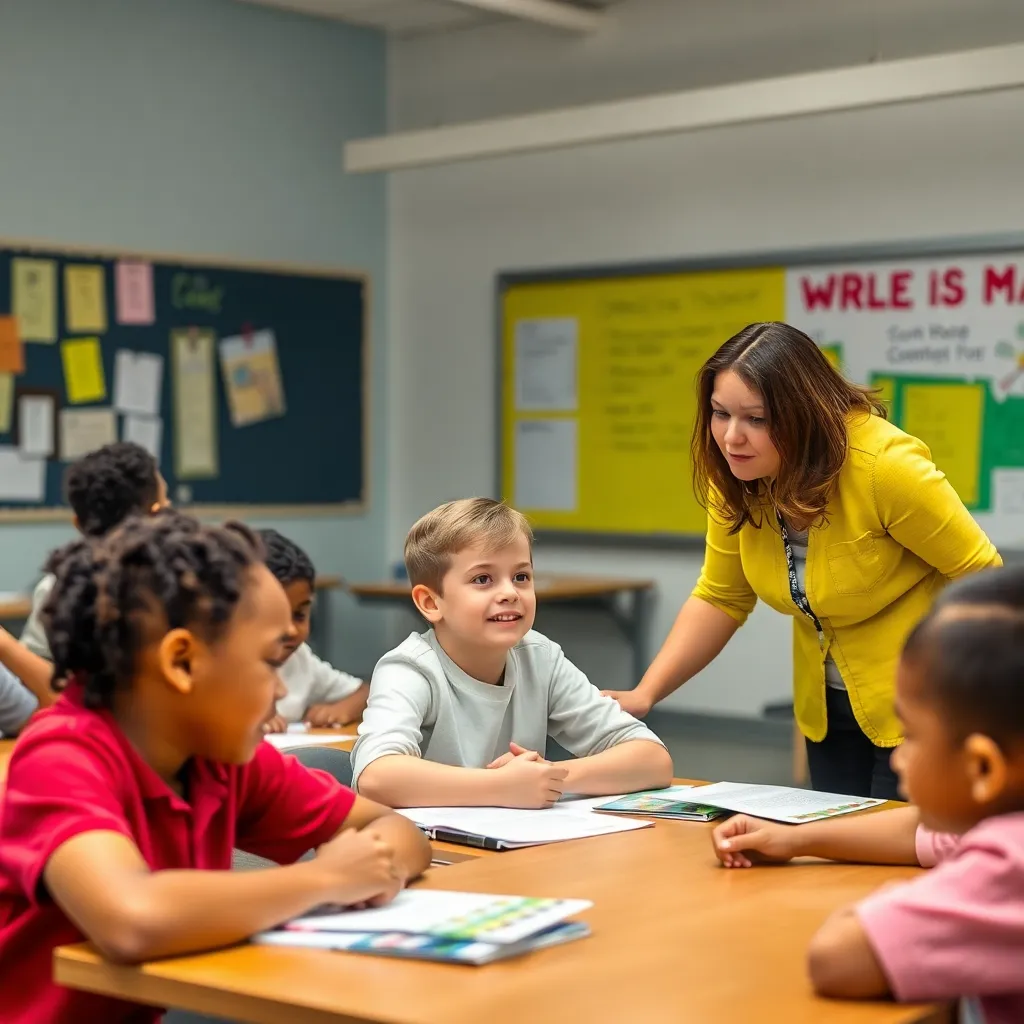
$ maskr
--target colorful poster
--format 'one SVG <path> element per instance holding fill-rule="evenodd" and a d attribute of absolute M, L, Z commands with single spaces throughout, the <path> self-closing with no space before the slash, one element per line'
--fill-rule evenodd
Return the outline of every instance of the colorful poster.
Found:
<path fill-rule="evenodd" d="M 67 332 L 72 334 L 89 333 L 104 333 L 107 329 L 107 317 L 104 270 L 101 265 L 69 264 L 64 267 L 64 295 Z"/>
<path fill-rule="evenodd" d="M 275 336 L 273 330 L 263 330 L 250 334 L 225 338 L 220 341 L 220 354 L 232 425 L 240 427 L 285 415 L 284 393 L 278 364 Z"/>
<path fill-rule="evenodd" d="M 66 389 L 69 404 L 81 404 L 105 400 L 107 394 L 99 338 L 84 338 L 63 342 L 61 347 Z"/>
<path fill-rule="evenodd" d="M 51 260 L 24 258 L 14 258 L 11 263 L 12 312 L 18 321 L 20 338 L 25 342 L 55 343 L 57 339 L 57 292 L 56 263 Z"/>

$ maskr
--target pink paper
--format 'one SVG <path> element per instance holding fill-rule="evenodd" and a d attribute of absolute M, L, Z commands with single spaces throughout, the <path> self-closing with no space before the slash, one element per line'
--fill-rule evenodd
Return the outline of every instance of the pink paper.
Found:
<path fill-rule="evenodd" d="M 120 261 L 116 268 L 116 290 L 118 323 L 125 325 L 149 325 L 154 323 L 155 318 L 153 276 L 152 264 L 146 262 Z"/>

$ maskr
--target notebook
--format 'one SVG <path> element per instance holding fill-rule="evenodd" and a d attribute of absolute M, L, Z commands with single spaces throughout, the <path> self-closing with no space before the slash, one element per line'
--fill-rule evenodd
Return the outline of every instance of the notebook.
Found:
<path fill-rule="evenodd" d="M 596 806 L 596 811 L 643 815 L 648 817 L 707 822 L 724 816 L 727 812 L 718 807 L 679 799 L 681 794 L 692 795 L 692 786 L 678 786 L 665 789 L 630 794 Z"/>
<path fill-rule="evenodd" d="M 400 932 L 306 932 L 277 930 L 256 935 L 252 941 L 263 945 L 297 946 L 365 953 L 390 957 L 479 966 L 590 936 L 590 929 L 585 923 L 569 921 L 556 924 L 534 935 L 515 943 L 499 943 L 470 939 L 452 939 L 438 936 L 416 935 Z"/>
<path fill-rule="evenodd" d="M 863 810 L 882 804 L 885 800 L 809 791 L 795 788 L 723 782 L 697 788 L 693 796 L 699 796 L 701 802 L 730 811 L 791 824 L 799 824 Z"/>
<path fill-rule="evenodd" d="M 493 850 L 508 850 L 629 831 L 651 826 L 651 822 L 589 813 L 589 809 L 575 808 L 570 804 L 539 810 L 487 807 L 435 807 L 399 809 L 399 813 L 414 821 L 431 839 Z"/>

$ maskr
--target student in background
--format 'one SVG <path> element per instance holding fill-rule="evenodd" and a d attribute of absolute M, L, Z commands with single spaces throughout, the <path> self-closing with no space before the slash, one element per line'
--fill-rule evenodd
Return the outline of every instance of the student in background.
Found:
<path fill-rule="evenodd" d="M 429 843 L 411 823 L 279 752 L 263 739 L 263 724 L 283 688 L 276 673 L 293 632 L 289 602 L 264 564 L 256 537 L 242 526 L 206 527 L 181 513 L 167 512 L 151 517 L 133 517 L 100 541 L 79 540 L 50 560 L 56 580 L 42 614 L 52 645 L 56 677 L 67 682 L 62 699 L 30 722 L 11 757 L 0 817 L 0 979 L 5 1024 L 157 1021 L 162 1011 L 60 987 L 51 978 L 54 947 L 87 939 L 112 961 L 135 962 L 229 945 L 324 903 L 379 905 L 388 901 L 430 862 Z M 259 871 L 229 871 L 235 846 L 289 866 Z M 316 847 L 315 860 L 293 863 Z"/>
<path fill-rule="evenodd" d="M 756 860 L 781 861 L 802 855 L 865 863 L 923 865 L 934 870 L 910 883 L 888 887 L 825 922 L 810 949 L 810 971 L 816 990 L 826 996 L 856 998 L 893 997 L 916 1002 L 970 996 L 978 1020 L 993 1024 L 1018 1024 L 1024 1020 L 1024 645 L 1024 568 L 986 572 L 951 586 L 908 639 L 899 668 L 896 699 L 906 738 L 892 757 L 910 808 L 791 827 L 739 816 L 718 827 L 713 835 L 716 852 L 727 867 L 748 867 Z"/>
<path fill-rule="evenodd" d="M 549 807 L 564 793 L 599 795 L 667 786 L 672 778 L 672 760 L 657 736 L 597 690 L 552 641 L 532 630 L 536 607 L 533 579 L 531 530 L 524 516 L 498 501 L 476 497 L 439 506 L 414 525 L 405 544 L 405 560 L 417 609 L 433 627 L 423 635 L 414 634 L 378 663 L 371 681 L 370 696 L 353 753 L 354 786 L 389 806 L 462 805 Z M 552 764 L 543 757 L 549 735 L 579 759 Z"/>
<path fill-rule="evenodd" d="M 57 696 L 51 685 L 52 677 L 52 664 L 46 659 L 32 652 L 5 630 L 0 627 L 0 735 L 13 736 L 18 734 L 31 716 L 40 707 L 46 707 L 53 703 Z"/>
<path fill-rule="evenodd" d="M 85 537 L 96 538 L 104 535 L 132 514 L 156 512 L 169 504 L 166 484 L 152 455 L 139 445 L 131 442 L 115 442 L 83 456 L 68 468 L 65 478 L 65 493 L 74 515 L 74 526 Z M 21 635 L 21 643 L 36 655 L 52 661 L 40 614 L 55 580 L 51 573 L 40 580 L 33 595 L 32 610 Z"/>
<path fill-rule="evenodd" d="M 315 570 L 307 554 L 297 545 L 273 529 L 259 531 L 265 548 L 267 566 L 283 587 L 291 606 L 295 637 L 286 645 L 285 658 L 279 673 L 288 693 L 277 702 L 276 713 L 267 726 L 268 732 L 283 732 L 289 723 L 302 722 L 315 727 L 342 726 L 359 719 L 366 705 L 369 686 L 360 679 L 334 668 L 314 654 L 308 644 L 315 583 Z"/>
<path fill-rule="evenodd" d="M 874 392 L 844 379 L 808 335 L 783 322 L 750 325 L 718 349 L 697 375 L 698 418 L 693 437 L 693 476 L 709 517 L 703 574 L 637 689 L 611 693 L 627 711 L 640 716 L 714 660 L 760 600 L 793 620 L 794 699 L 796 720 L 805 737 L 811 781 L 817 791 L 893 799 L 897 789 L 888 754 L 902 739 L 892 703 L 896 668 L 903 639 L 928 610 L 936 594 L 951 579 L 1001 564 L 998 553 L 933 461 L 925 444 L 887 422 L 885 407 Z"/>

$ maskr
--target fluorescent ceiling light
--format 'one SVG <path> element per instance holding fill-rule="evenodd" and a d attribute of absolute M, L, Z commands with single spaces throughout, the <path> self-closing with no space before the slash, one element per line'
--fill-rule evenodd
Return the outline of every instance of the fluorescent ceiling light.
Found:
<path fill-rule="evenodd" d="M 378 172 L 689 131 L 698 129 L 819 114 L 1021 87 L 1024 83 L 1024 43 L 803 74 L 442 127 L 350 141 L 344 147 L 344 168 L 351 173 Z"/>
<path fill-rule="evenodd" d="M 595 31 L 608 22 L 607 16 L 600 11 L 578 7 L 560 0 L 451 0 L 461 5 L 509 17 L 530 21 L 566 31 L 586 33 Z"/>

